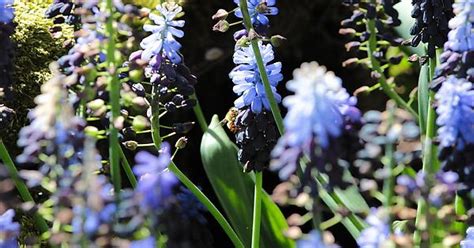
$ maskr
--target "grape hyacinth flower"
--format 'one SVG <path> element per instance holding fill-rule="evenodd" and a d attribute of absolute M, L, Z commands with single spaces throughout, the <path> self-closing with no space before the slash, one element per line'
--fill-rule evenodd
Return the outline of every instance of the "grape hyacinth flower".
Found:
<path fill-rule="evenodd" d="M 333 149 L 337 143 L 337 139 L 352 128 L 351 124 L 360 122 L 360 112 L 355 106 L 357 101 L 355 97 L 351 97 L 342 86 L 342 81 L 331 72 L 327 72 L 325 67 L 320 66 L 315 62 L 301 64 L 301 68 L 294 70 L 294 79 L 287 83 L 287 88 L 296 95 L 286 97 L 282 103 L 288 108 L 288 112 L 284 120 L 285 134 L 281 137 L 272 153 L 274 159 L 271 164 L 271 169 L 279 171 L 280 178 L 287 179 L 295 170 L 298 159 L 305 155 L 309 156 L 311 163 L 321 171 L 330 174 L 331 180 L 342 181 L 342 170 L 337 164 L 337 149 Z M 331 164 L 333 168 L 328 170 L 327 163 Z"/>
<path fill-rule="evenodd" d="M 392 153 L 392 157 L 395 164 L 401 164 L 414 165 L 421 161 L 421 157 L 422 145 L 420 141 L 420 130 L 414 117 L 408 111 L 396 107 L 395 102 L 389 100 L 385 111 L 381 112 L 374 110 L 367 111 L 362 118 L 362 126 L 358 134 L 361 142 L 361 148 L 356 154 L 356 159 L 353 164 L 361 174 L 360 176 L 369 180 L 375 179 L 381 181 L 387 179 L 388 173 L 381 173 L 384 169 L 383 158 L 392 147 L 396 147 L 399 149 L 393 149 Z M 364 183 L 360 185 L 366 185 L 371 185 Z"/>
<path fill-rule="evenodd" d="M 268 100 L 258 67 L 255 55 L 252 47 L 236 46 L 233 61 L 237 66 L 230 72 L 229 76 L 234 83 L 233 91 L 240 97 L 234 101 L 234 105 L 237 109 L 236 117 L 233 124 L 236 129 L 236 142 L 240 149 L 238 153 L 239 160 L 244 166 L 244 171 L 248 172 L 253 170 L 260 171 L 266 167 L 270 159 L 270 153 L 276 143 L 278 132 L 274 120 L 270 111 L 270 104 Z M 271 63 L 274 59 L 273 47 L 269 44 L 264 44 L 260 41 L 258 45 L 261 52 L 263 61 L 273 95 L 278 103 L 281 101 L 281 96 L 277 93 L 276 88 L 277 84 L 283 79 L 281 72 L 281 62 L 275 62 Z"/>
<path fill-rule="evenodd" d="M 20 224 L 16 222 L 13 221 L 15 214 L 14 210 L 10 209 L 9 209 L 3 213 L 0 217 L 0 247 L 4 247 L 13 248 L 18 247 L 18 245 L 17 238 L 20 232 Z"/>
<path fill-rule="evenodd" d="M 441 147 L 454 147 L 458 150 L 462 150 L 468 144 L 474 144 L 474 89 L 473 84 L 465 79 L 449 76 L 435 96 L 438 103 L 437 111 L 438 115 L 437 124 L 439 125 L 438 134 Z"/>
<path fill-rule="evenodd" d="M 369 226 L 361 232 L 360 236 L 357 240 L 357 244 L 358 244 L 360 248 L 372 248 L 387 247 L 383 245 L 389 240 L 390 232 L 390 227 L 388 223 L 387 224 L 388 220 L 385 215 L 376 209 L 372 208 L 370 213 L 366 220 L 366 221 Z"/>
<path fill-rule="evenodd" d="M 77 33 L 78 37 L 77 36 L 76 44 L 70 49 L 68 53 L 60 58 L 58 62 L 61 67 L 62 71 L 67 75 L 74 73 L 83 63 L 85 60 L 89 66 L 93 66 L 94 63 L 98 63 L 93 58 L 99 55 L 99 50 L 100 42 L 105 38 L 101 34 L 87 25 L 84 25 L 81 30 L 82 31 Z M 83 81 L 82 77 L 84 77 L 82 74 L 79 81 Z"/>
<path fill-rule="evenodd" d="M 440 147 L 439 158 L 445 171 L 453 171 L 459 174 L 459 181 L 461 185 L 458 192 L 461 196 L 467 196 L 466 194 L 470 193 L 474 187 L 474 132 L 472 127 L 474 124 L 474 91 L 473 87 L 474 77 L 474 33 L 471 31 L 474 23 L 474 0 L 464 0 L 456 2 L 453 6 L 454 12 L 457 15 L 449 22 L 449 26 L 452 30 L 449 32 L 448 39 L 444 46 L 444 51 L 440 58 L 441 64 L 436 68 L 434 80 L 431 87 L 437 92 L 435 97 L 437 102 L 435 106 L 438 114 L 437 123 L 439 127 L 438 132 L 438 139 L 440 143 Z"/>
<path fill-rule="evenodd" d="M 144 25 L 144 30 L 153 33 L 141 41 L 140 45 L 143 50 L 142 59 L 149 61 L 158 60 L 160 59 L 155 56 L 162 56 L 170 60 L 176 64 L 180 63 L 182 60 L 181 56 L 179 52 L 181 45 L 175 38 L 176 37 L 180 38 L 184 36 L 184 32 L 178 28 L 183 28 L 185 21 L 183 20 L 175 20 L 182 12 L 182 7 L 174 3 L 164 3 L 156 7 L 162 16 L 151 13 L 149 14 L 149 18 L 154 21 L 155 25 Z"/>
<path fill-rule="evenodd" d="M 447 171 L 451 170 L 459 173 L 459 181 L 461 185 L 459 189 L 459 194 L 463 196 L 471 191 L 474 187 L 474 158 L 473 154 L 474 150 L 474 89 L 473 84 L 464 78 L 458 78 L 451 74 L 442 84 L 435 96 L 437 103 L 437 109 L 438 117 L 436 121 L 438 125 L 438 139 L 440 142 L 440 150 L 439 157 L 442 162 L 443 169 Z"/>
<path fill-rule="evenodd" d="M 142 151 L 137 154 L 135 158 L 136 162 L 137 163 L 133 169 L 136 176 L 140 178 L 136 190 L 142 194 L 144 207 L 150 209 L 156 209 L 162 206 L 166 203 L 167 198 L 171 196 L 173 187 L 178 183 L 178 180 L 174 174 L 166 170 L 171 161 L 170 146 L 168 143 L 163 143 L 162 146 L 160 156 L 156 157 L 150 153 Z"/>
<path fill-rule="evenodd" d="M 2 23 L 2 22 L 7 24 L 11 22 L 14 16 L 14 12 L 13 5 L 14 1 L 12 0 L 0 0 L 0 23 Z"/>
<path fill-rule="evenodd" d="M 449 75 L 455 75 L 458 77 L 467 78 L 470 82 L 474 82 L 474 71 L 471 69 L 474 65 L 474 32 L 472 31 L 474 23 L 474 0 L 465 0 L 453 4 L 454 13 L 457 15 L 449 21 L 449 26 L 451 30 L 448 35 L 448 40 L 444 45 L 444 51 L 441 56 L 440 59 L 441 64 L 436 68 L 435 78 L 432 86 L 437 89 L 444 82 Z"/>
<path fill-rule="evenodd" d="M 269 20 L 267 16 L 272 15 L 277 15 L 279 11 L 276 6 L 276 0 L 247 0 L 247 5 L 249 14 L 251 19 L 251 23 L 258 29 L 261 27 L 269 27 Z M 235 12 L 235 15 L 240 18 L 244 18 L 240 7 L 240 0 L 234 0 L 234 3 L 238 5 L 239 7 Z"/>
<path fill-rule="evenodd" d="M 435 51 L 436 47 L 442 47 L 446 41 L 449 30 L 448 23 L 453 16 L 453 10 L 452 8 L 453 0 L 412 0 L 413 10 L 411 16 L 416 19 L 415 23 L 409 33 L 414 36 L 410 44 L 415 47 L 421 42 L 428 44 L 428 55 L 433 58 L 435 55 Z"/>
<path fill-rule="evenodd" d="M 68 0 L 54 0 L 50 5 L 46 11 L 45 14 L 46 18 L 54 19 L 55 24 L 62 23 L 64 22 L 68 24 L 73 25 L 78 23 L 80 18 L 76 15 L 74 13 L 75 8 L 75 4 L 74 1 Z"/>
<path fill-rule="evenodd" d="M 456 13 L 455 17 L 449 21 L 449 26 L 451 30 L 448 35 L 448 40 L 445 44 L 445 49 L 457 52 L 463 52 L 470 51 L 474 50 L 474 36 L 472 32 L 472 28 L 474 20 L 474 1 L 470 0 L 463 0 L 453 4 L 454 13 Z"/>
<path fill-rule="evenodd" d="M 86 170 L 82 173 L 90 175 L 82 175 L 82 181 L 78 182 L 75 187 L 85 204 L 76 204 L 73 206 L 74 218 L 72 222 L 73 233 L 77 235 L 84 234 L 90 237 L 98 235 L 101 224 L 111 224 L 114 219 L 114 215 L 117 211 L 117 207 L 114 202 L 113 187 L 105 176 L 101 175 L 94 175 L 94 168 L 88 168 L 92 165 L 85 164 Z M 91 166 L 95 167 L 96 163 Z"/>
<path fill-rule="evenodd" d="M 84 121 L 80 118 L 74 115 L 74 111 L 69 101 L 66 88 L 64 86 L 72 79 L 59 73 L 57 64 L 52 64 L 50 67 L 53 74 L 53 78 L 41 86 L 42 94 L 34 98 L 37 105 L 28 115 L 31 121 L 30 125 L 23 128 L 20 132 L 18 141 L 18 145 L 24 148 L 23 152 L 17 157 L 17 161 L 21 163 L 28 163 L 26 162 L 38 163 L 43 162 L 39 157 L 42 155 L 54 157 L 54 160 L 50 160 L 44 165 L 47 172 L 49 167 L 53 167 L 58 164 L 65 167 L 80 164 L 81 157 L 85 136 L 83 132 L 85 125 Z"/>
<path fill-rule="evenodd" d="M 163 234 L 167 236 L 167 247 L 189 247 L 191 243 L 193 247 L 212 247 L 212 239 L 213 235 L 205 228 L 208 224 L 204 214 L 207 210 L 201 203 L 189 190 L 182 186 L 176 188 L 174 197 L 170 199 L 169 203 L 158 216 L 158 221 Z"/>
<path fill-rule="evenodd" d="M 359 57 L 350 58 L 343 62 L 343 66 L 349 66 L 355 63 L 365 63 L 361 57 L 367 57 L 372 56 L 377 59 L 381 66 L 392 64 L 397 64 L 401 62 L 403 56 L 400 54 L 391 54 L 387 52 L 389 47 L 399 46 L 403 43 L 403 39 L 395 35 L 390 31 L 395 27 L 400 26 L 401 22 L 398 11 L 393 7 L 398 1 L 391 0 L 389 1 L 365 1 L 343 0 L 344 5 L 350 6 L 353 15 L 341 22 L 341 28 L 339 32 L 350 37 L 352 40 L 345 45 L 347 51 Z M 376 52 L 369 54 L 365 48 L 367 43 L 372 36 L 372 32 L 376 32 L 373 37 L 381 43 L 389 43 L 391 46 L 381 45 L 377 45 Z M 372 21 L 375 23 L 375 28 L 373 31 L 368 23 Z M 373 64 L 367 64 L 371 69 Z"/>
<path fill-rule="evenodd" d="M 239 109 L 246 107 L 250 107 L 255 114 L 259 114 L 263 109 L 270 110 L 270 105 L 266 95 L 263 83 L 258 68 L 255 55 L 251 46 L 243 47 L 237 46 L 233 58 L 234 63 L 238 66 L 233 69 L 229 75 L 234 84 L 233 91 L 240 96 L 234 103 L 235 107 Z M 271 44 L 264 44 L 259 41 L 259 46 L 268 76 L 272 91 L 278 103 L 281 101 L 281 96 L 276 91 L 276 86 L 283 78 L 281 71 L 282 64 L 279 62 L 270 63 L 274 60 L 274 53 Z"/>
<path fill-rule="evenodd" d="M 192 75 L 190 70 L 184 63 L 174 64 L 167 60 L 161 62 L 159 69 L 156 73 L 152 72 L 151 82 L 155 85 L 155 93 L 158 97 L 158 101 L 162 104 L 168 112 L 174 112 L 180 108 L 188 109 L 193 107 L 196 103 L 194 99 L 189 98 L 195 91 L 194 86 L 197 82 L 196 76 Z M 145 69 L 145 72 L 151 68 L 149 67 Z"/>
<path fill-rule="evenodd" d="M 176 200 L 179 205 L 178 210 L 181 214 L 186 220 L 190 220 L 194 219 L 198 221 L 199 223 L 203 224 L 207 224 L 206 218 L 202 214 L 207 211 L 207 208 L 198 200 L 194 194 L 185 187 L 181 187 L 180 192 L 176 194 Z"/>
<path fill-rule="evenodd" d="M 460 242 L 460 247 L 463 248 L 474 248 L 474 227 L 469 227 L 466 232 L 466 238 Z"/>
<path fill-rule="evenodd" d="M 427 175 L 424 171 L 419 171 L 414 178 L 407 175 L 401 175 L 397 177 L 397 188 L 396 192 L 401 196 L 414 202 L 417 202 L 420 196 L 423 195 L 427 198 L 431 206 L 434 206 L 441 209 L 443 206 L 451 204 L 459 187 L 458 180 L 459 178 L 458 174 L 452 171 L 441 171 L 435 174 L 435 181 L 431 184 L 435 186 L 430 186 L 427 180 Z"/>

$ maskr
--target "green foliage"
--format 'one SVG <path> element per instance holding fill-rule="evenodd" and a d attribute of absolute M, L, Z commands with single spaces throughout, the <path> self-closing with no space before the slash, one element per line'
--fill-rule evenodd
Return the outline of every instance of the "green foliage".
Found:
<path fill-rule="evenodd" d="M 201 145 L 201 154 L 204 168 L 218 198 L 227 215 L 230 222 L 246 246 L 249 247 L 251 242 L 252 211 L 253 201 L 253 193 L 254 183 L 250 175 L 243 172 L 241 164 L 237 161 L 237 149 L 227 136 L 220 124 L 217 116 L 214 116 L 207 132 L 204 134 Z M 282 234 L 288 227 L 285 218 L 279 209 L 271 199 L 268 194 L 264 194 L 262 198 L 262 247 L 293 247 L 294 243 Z"/>
<path fill-rule="evenodd" d="M 30 98 L 32 93 L 37 93 L 39 89 L 38 86 L 50 78 L 49 64 L 57 59 L 64 54 L 67 54 L 67 50 L 63 45 L 65 41 L 72 38 L 73 29 L 66 25 L 62 25 L 62 35 L 58 37 L 53 37 L 49 30 L 53 25 L 52 20 L 46 19 L 44 16 L 48 4 L 33 3 L 25 2 L 20 2 L 15 5 L 16 13 L 14 21 L 17 24 L 15 32 L 12 38 L 16 44 L 15 55 L 15 70 L 14 74 L 16 89 L 18 94 L 24 94 Z"/>
<path fill-rule="evenodd" d="M 15 124 L 8 137 L 2 137 L 9 148 L 16 144 L 16 134 L 27 122 L 26 116 L 28 109 L 34 107 L 34 97 L 39 94 L 40 85 L 50 78 L 49 64 L 57 59 L 61 56 L 67 53 L 68 49 L 63 46 L 65 42 L 73 37 L 73 32 L 72 28 L 66 25 L 61 25 L 62 32 L 55 33 L 57 37 L 53 37 L 49 30 L 53 25 L 52 20 L 47 19 L 43 16 L 48 5 L 46 1 L 39 2 L 21 1 L 15 2 L 15 17 L 14 22 L 16 26 L 12 39 L 15 44 L 15 51 L 13 79 L 13 88 L 15 99 L 11 102 L 6 103 L 17 112 L 17 119 Z"/>

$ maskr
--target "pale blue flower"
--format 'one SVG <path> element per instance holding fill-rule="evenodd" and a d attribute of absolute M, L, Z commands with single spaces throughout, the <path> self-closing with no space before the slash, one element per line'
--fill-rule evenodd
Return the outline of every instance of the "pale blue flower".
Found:
<path fill-rule="evenodd" d="M 174 174 L 166 170 L 171 161 L 170 146 L 168 143 L 163 143 L 160 156 L 158 157 L 143 151 L 138 153 L 135 158 L 136 162 L 137 163 L 133 169 L 135 175 L 139 177 L 139 181 L 137 186 L 136 191 L 142 194 L 144 206 L 148 208 L 153 209 L 161 207 L 165 200 L 172 195 L 172 189 L 178 182 L 178 180 Z"/>
<path fill-rule="evenodd" d="M 345 124 L 348 120 L 356 122 L 360 119 L 360 112 L 355 106 L 357 101 L 355 97 L 351 97 L 342 85 L 342 80 L 336 76 L 331 72 L 327 72 L 326 68 L 315 62 L 303 63 L 300 68 L 295 70 L 293 74 L 294 79 L 287 83 L 287 89 L 296 93 L 283 99 L 283 104 L 288 108 L 288 112 L 284 120 L 285 132 L 278 142 L 271 155 L 276 159 L 272 161 L 271 168 L 275 170 L 280 170 L 279 174 L 282 179 L 286 179 L 295 170 L 297 159 L 303 154 L 313 157 L 315 145 L 328 150 L 332 139 L 338 138 L 342 134 L 345 129 Z"/>
<path fill-rule="evenodd" d="M 448 40 L 445 44 L 445 50 L 449 50 L 461 53 L 461 52 L 470 51 L 474 50 L 474 35 L 473 31 L 474 13 L 474 0 L 463 0 L 457 2 L 453 4 L 453 8 L 456 16 L 450 20 L 449 25 L 452 30 L 448 33 Z"/>
<path fill-rule="evenodd" d="M 357 240 L 357 244 L 358 244 L 360 248 L 374 248 L 385 247 L 383 244 L 389 240 L 390 232 L 390 228 L 386 214 L 385 214 L 378 210 L 372 207 L 370 215 L 365 219 L 369 226 L 361 232 L 360 236 Z"/>
<path fill-rule="evenodd" d="M 277 0 L 247 0 L 248 9 L 252 24 L 257 26 L 261 25 L 265 26 L 269 24 L 269 20 L 267 15 L 278 15 L 278 9 L 275 5 Z M 240 8 L 235 11 L 235 15 L 240 18 L 243 18 L 242 12 L 241 12 Z M 234 0 L 235 3 L 240 7 L 240 0 Z"/>
<path fill-rule="evenodd" d="M 13 5 L 14 1 L 12 0 L 0 0 L 0 22 L 6 23 L 10 23 L 12 20 L 14 16 L 14 12 Z"/>
<path fill-rule="evenodd" d="M 150 12 L 149 17 L 157 25 L 150 25 L 148 24 L 143 27 L 145 31 L 152 32 L 152 34 L 141 41 L 140 45 L 143 50 L 142 59 L 146 60 L 150 60 L 155 56 L 159 55 L 167 58 L 176 64 L 180 63 L 182 59 L 179 52 L 181 45 L 175 38 L 176 37 L 180 38 L 184 36 L 184 32 L 178 28 L 183 28 L 185 21 L 183 20 L 174 20 L 182 11 L 182 7 L 173 3 L 164 3 L 156 7 L 161 15 L 157 15 Z"/>
<path fill-rule="evenodd" d="M 469 227 L 466 232 L 466 238 L 460 242 L 460 247 L 463 248 L 474 248 L 474 227 Z"/>
<path fill-rule="evenodd" d="M 118 210 L 116 204 L 114 203 L 113 186 L 109 183 L 107 178 L 103 175 L 98 176 L 94 175 L 91 178 L 87 177 L 81 180 L 87 180 L 87 182 L 92 188 L 83 192 L 83 196 L 86 204 L 84 205 L 79 204 L 74 206 L 73 209 L 74 217 L 72 221 L 72 232 L 75 234 L 80 234 L 84 233 L 89 236 L 93 236 L 97 234 L 101 225 L 106 224 L 111 224 L 114 220 L 114 216 Z"/>
<path fill-rule="evenodd" d="M 287 89 L 296 93 L 283 99 L 283 103 L 289 110 L 284 122 L 289 146 L 302 146 L 314 137 L 318 137 L 319 143 L 322 147 L 328 147 L 330 138 L 339 136 L 342 132 L 342 127 L 344 119 L 344 115 L 350 108 L 356 104 L 356 98 L 350 96 L 342 86 L 342 80 L 336 76 L 331 72 L 327 72 L 325 67 L 320 66 L 315 62 L 303 64 L 300 69 L 295 70 L 294 74 L 294 79 L 287 83 Z"/>
<path fill-rule="evenodd" d="M 232 90 L 240 96 L 234 103 L 235 107 L 240 109 L 246 106 L 250 106 L 251 110 L 255 113 L 260 113 L 263 108 L 270 110 L 270 105 L 266 95 L 263 83 L 258 68 L 255 56 L 252 47 L 241 47 L 237 46 L 233 57 L 233 61 L 238 66 L 233 69 L 229 75 L 235 85 Z M 272 46 L 269 44 L 266 45 L 259 41 L 259 46 L 268 77 L 272 92 L 277 102 L 281 102 L 281 96 L 276 91 L 276 86 L 283 78 L 281 71 L 281 63 L 277 62 L 270 64 L 270 62 L 274 60 L 274 54 Z"/>
<path fill-rule="evenodd" d="M 17 238 L 18 236 L 20 231 L 20 227 L 19 223 L 13 221 L 15 214 L 14 210 L 10 209 L 0 215 L 0 247 L 11 248 L 19 247 L 18 246 Z"/>
<path fill-rule="evenodd" d="M 435 97 L 438 105 L 437 109 L 438 117 L 436 122 L 439 127 L 438 131 L 438 135 L 440 142 L 440 146 L 445 147 L 456 147 L 458 150 L 462 150 L 466 144 L 474 144 L 474 89 L 472 83 L 465 79 L 457 78 L 454 76 L 449 76 L 438 91 Z"/>
<path fill-rule="evenodd" d="M 325 248 L 327 247 L 325 243 L 323 241 L 321 235 L 318 231 L 314 230 L 313 230 L 305 237 L 297 241 L 297 248 Z"/>

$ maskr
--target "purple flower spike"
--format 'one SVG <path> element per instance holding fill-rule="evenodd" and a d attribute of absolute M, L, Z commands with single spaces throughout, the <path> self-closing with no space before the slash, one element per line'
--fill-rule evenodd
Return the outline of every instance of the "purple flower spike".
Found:
<path fill-rule="evenodd" d="M 169 143 L 163 143 L 160 156 L 157 157 L 147 152 L 140 152 L 136 155 L 135 159 L 137 163 L 133 170 L 136 176 L 139 177 L 139 182 L 136 190 L 143 195 L 143 204 L 150 209 L 160 208 L 166 199 L 172 195 L 172 188 L 179 182 L 175 175 L 168 171 L 165 171 L 171 162 L 170 147 Z"/>
<path fill-rule="evenodd" d="M 13 248 L 18 247 L 17 237 L 18 237 L 20 231 L 20 227 L 19 223 L 13 221 L 15 214 L 14 210 L 10 209 L 1 215 L 0 216 L 0 247 L 4 247 Z"/>

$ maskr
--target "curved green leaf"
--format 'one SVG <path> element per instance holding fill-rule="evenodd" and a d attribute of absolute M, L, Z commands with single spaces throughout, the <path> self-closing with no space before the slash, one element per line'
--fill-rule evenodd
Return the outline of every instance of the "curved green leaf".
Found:
<path fill-rule="evenodd" d="M 201 145 L 201 156 L 205 171 L 222 206 L 232 226 L 246 246 L 250 248 L 251 240 L 252 212 L 254 183 L 250 174 L 245 174 L 237 158 L 237 150 L 234 144 L 229 138 L 220 124 L 217 116 L 214 116 L 210 125 L 203 137 Z M 283 247 L 294 247 L 294 242 L 283 235 L 283 233 L 288 227 L 285 218 L 276 204 L 272 201 L 268 194 L 264 193 L 262 200 L 262 247 L 274 248 Z"/>

